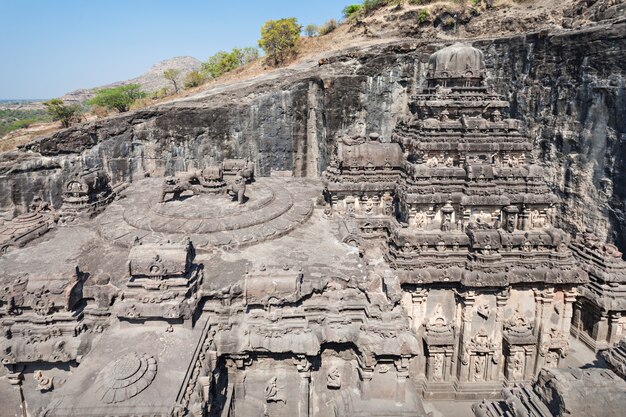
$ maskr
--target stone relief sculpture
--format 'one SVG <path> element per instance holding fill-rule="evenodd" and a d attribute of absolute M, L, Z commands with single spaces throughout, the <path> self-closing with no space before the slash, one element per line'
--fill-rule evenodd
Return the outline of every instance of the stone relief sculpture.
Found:
<path fill-rule="evenodd" d="M 337 389 L 341 388 L 341 372 L 340 372 L 338 367 L 334 366 L 329 369 L 329 370 L 327 374 L 327 386 L 328 388 Z"/>

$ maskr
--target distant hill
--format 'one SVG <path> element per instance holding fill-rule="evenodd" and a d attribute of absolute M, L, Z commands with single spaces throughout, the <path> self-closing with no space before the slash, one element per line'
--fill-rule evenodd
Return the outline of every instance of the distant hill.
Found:
<path fill-rule="evenodd" d="M 176 57 L 159 62 L 154 65 L 145 73 L 135 78 L 88 89 L 79 89 L 68 93 L 60 98 L 67 102 L 82 102 L 91 98 L 98 89 L 108 88 L 130 84 L 140 84 L 143 91 L 150 92 L 156 91 L 164 87 L 171 87 L 171 83 L 163 78 L 163 72 L 168 69 L 172 68 L 181 70 L 181 81 L 185 74 L 191 71 L 200 69 L 201 65 L 201 61 L 193 57 L 187 56 L 181 57 Z"/>

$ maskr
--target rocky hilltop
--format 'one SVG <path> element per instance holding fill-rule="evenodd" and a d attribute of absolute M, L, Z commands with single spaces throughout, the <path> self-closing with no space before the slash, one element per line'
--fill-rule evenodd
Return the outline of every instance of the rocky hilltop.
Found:
<path fill-rule="evenodd" d="M 178 69 L 184 74 L 191 71 L 200 69 L 201 61 L 193 57 L 187 56 L 182 56 L 164 60 L 153 65 L 146 73 L 134 78 L 97 87 L 85 89 L 79 89 L 68 93 L 60 98 L 66 102 L 83 102 L 91 98 L 96 90 L 130 84 L 138 84 L 142 86 L 142 90 L 148 92 L 153 92 L 166 87 L 170 87 L 170 82 L 163 78 L 163 72 L 169 69 Z"/>
<path fill-rule="evenodd" d="M 338 31 L 334 49 L 304 57 L 292 65 L 243 80 L 215 84 L 193 96 L 111 118 L 67 129 L 24 146 L 22 152 L 0 156 L 0 208 L 10 215 L 24 211 L 34 196 L 41 192 L 56 205 L 60 204 L 59 189 L 71 171 L 87 166 L 103 166 L 115 182 L 130 182 L 148 175 L 156 177 L 195 166 L 200 167 L 227 157 L 252 157 L 261 176 L 276 171 L 292 171 L 294 176 L 318 176 L 326 167 L 336 139 L 344 136 L 379 132 L 387 140 L 396 121 L 409 113 L 408 99 L 425 81 L 425 59 L 435 50 L 462 39 L 485 52 L 488 83 L 511 101 L 510 116 L 523 120 L 534 146 L 534 153 L 546 169 L 548 183 L 559 198 L 560 213 L 555 222 L 570 232 L 592 227 L 602 236 L 626 249 L 624 133 L 626 50 L 626 23 L 623 3 L 608 1 L 524 3 L 457 12 L 441 3 L 432 4 L 426 22 L 418 18 L 420 7 L 387 8 Z M 456 23 L 446 18 L 456 14 Z"/>

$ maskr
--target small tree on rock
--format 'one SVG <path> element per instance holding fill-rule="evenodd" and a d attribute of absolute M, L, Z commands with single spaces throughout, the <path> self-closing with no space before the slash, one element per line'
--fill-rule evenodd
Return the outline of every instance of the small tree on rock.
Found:
<path fill-rule="evenodd" d="M 318 29 L 317 25 L 311 24 L 305 25 L 304 32 L 307 37 L 313 37 L 317 35 L 318 33 Z"/>
<path fill-rule="evenodd" d="M 345 7 L 342 12 L 344 17 L 344 18 L 349 19 L 353 18 L 358 15 L 362 8 L 362 5 L 358 4 L 353 4 Z"/>
<path fill-rule="evenodd" d="M 179 89 L 178 84 L 178 79 L 180 75 L 181 71 L 179 69 L 171 68 L 163 72 L 163 76 L 164 78 L 172 83 L 174 88 L 174 93 L 178 93 Z"/>
<path fill-rule="evenodd" d="M 51 116 L 53 120 L 61 122 L 63 128 L 67 128 L 79 121 L 81 117 L 80 115 L 82 111 L 81 107 L 77 104 L 66 105 L 60 98 L 56 98 L 46 101 L 43 103 L 46 108 L 46 112 Z"/>
<path fill-rule="evenodd" d="M 268 57 L 276 67 L 284 63 L 292 56 L 296 54 L 302 28 L 298 23 L 296 18 L 285 18 L 278 20 L 270 20 L 265 23 L 261 29 L 261 38 L 258 42 L 259 46 L 265 51 Z"/>
<path fill-rule="evenodd" d="M 100 106 L 110 109 L 114 109 L 120 112 L 126 112 L 134 102 L 145 97 L 146 93 L 141 90 L 141 86 L 138 84 L 129 84 L 122 86 L 99 90 L 97 91 L 95 96 L 89 101 L 89 104 Z"/>

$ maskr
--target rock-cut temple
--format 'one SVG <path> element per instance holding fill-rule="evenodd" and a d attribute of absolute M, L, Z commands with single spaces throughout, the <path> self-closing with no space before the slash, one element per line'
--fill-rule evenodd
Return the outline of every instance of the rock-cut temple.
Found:
<path fill-rule="evenodd" d="M 62 191 L 62 205 L 57 208 L 38 198 L 27 212 L 0 226 L 0 415 L 60 417 L 147 416 L 233 417 L 426 416 L 425 401 L 473 400 L 477 417 L 588 415 L 617 416 L 626 406 L 626 348 L 620 341 L 626 334 L 626 265 L 616 247 L 601 241 L 588 229 L 573 236 L 555 226 L 556 199 L 544 180 L 544 172 L 520 121 L 507 117 L 509 102 L 489 85 L 483 52 L 466 44 L 454 44 L 431 54 L 424 86 L 413 95 L 389 138 L 375 133 L 335 138 L 328 166 L 321 178 L 255 177 L 254 159 L 227 159 L 216 165 L 198 165 L 165 178 L 151 177 L 114 185 L 104 166 L 76 167 Z M 591 352 L 603 351 L 607 368 L 575 369 L 566 367 L 572 338 L 582 341 Z M 587 412 L 609 404 L 607 415 Z"/>

